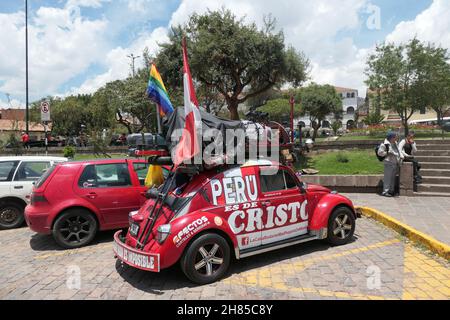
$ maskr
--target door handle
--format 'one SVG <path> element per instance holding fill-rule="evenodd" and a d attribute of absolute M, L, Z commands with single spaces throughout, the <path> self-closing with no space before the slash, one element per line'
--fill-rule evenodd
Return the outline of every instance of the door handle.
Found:
<path fill-rule="evenodd" d="M 97 196 L 98 195 L 94 192 L 92 192 L 87 195 L 85 196 L 91 199 L 95 199 Z"/>
<path fill-rule="evenodd" d="M 14 189 L 23 189 L 23 186 L 14 186 Z"/>
<path fill-rule="evenodd" d="M 262 205 L 265 206 L 270 206 L 271 205 L 271 201 L 262 201 Z"/>

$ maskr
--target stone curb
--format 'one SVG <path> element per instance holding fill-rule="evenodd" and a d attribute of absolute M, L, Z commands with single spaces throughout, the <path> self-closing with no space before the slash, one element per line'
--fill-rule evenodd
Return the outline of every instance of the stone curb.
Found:
<path fill-rule="evenodd" d="M 423 245 L 429 249 L 433 252 L 446 259 L 450 261 L 450 246 L 437 240 L 434 238 L 407 225 L 384 213 L 372 208 L 366 207 L 354 207 L 361 212 L 364 216 L 372 218 L 377 221 L 394 230 L 402 235 L 406 237 L 413 242 Z"/>

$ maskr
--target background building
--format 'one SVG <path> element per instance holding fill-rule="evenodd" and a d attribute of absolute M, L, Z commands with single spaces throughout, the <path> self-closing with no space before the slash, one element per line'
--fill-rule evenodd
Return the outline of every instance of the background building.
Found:
<path fill-rule="evenodd" d="M 14 133 L 20 138 L 20 133 L 26 129 L 25 116 L 25 109 L 4 108 L 0 108 L 0 141 L 4 142 L 9 138 L 10 133 Z M 41 123 L 29 122 L 29 134 L 31 140 L 40 140 L 45 138 L 45 128 Z M 51 130 L 51 126 L 49 126 L 48 130 Z"/>
<path fill-rule="evenodd" d="M 358 90 L 350 88 L 339 87 L 335 87 L 336 92 L 341 96 L 342 100 L 343 107 L 342 118 L 342 127 L 346 129 L 354 128 L 358 126 L 357 115 L 358 111 L 364 104 L 364 99 L 358 96 Z M 331 123 L 335 122 L 334 115 L 330 114 L 322 123 L 322 128 L 331 128 Z M 310 122 L 309 116 L 305 115 L 295 120 L 295 123 L 301 122 L 305 127 L 311 127 Z"/>
<path fill-rule="evenodd" d="M 437 124 L 437 116 L 435 111 L 430 108 L 425 107 L 420 110 L 416 111 L 409 120 L 409 124 Z M 399 115 L 394 111 L 388 110 L 381 108 L 379 113 L 384 116 L 383 123 L 395 125 L 401 125 L 401 119 Z M 376 91 L 367 90 L 366 96 L 369 112 L 376 112 Z M 450 120 L 450 111 L 444 115 L 444 120 Z"/>

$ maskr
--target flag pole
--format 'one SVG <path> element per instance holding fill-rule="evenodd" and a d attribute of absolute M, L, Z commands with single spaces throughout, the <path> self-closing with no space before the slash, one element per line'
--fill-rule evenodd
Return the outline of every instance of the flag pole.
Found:
<path fill-rule="evenodd" d="M 155 104 L 156 108 L 157 124 L 158 134 L 162 134 L 161 121 L 160 114 L 159 110 L 158 105 Z"/>

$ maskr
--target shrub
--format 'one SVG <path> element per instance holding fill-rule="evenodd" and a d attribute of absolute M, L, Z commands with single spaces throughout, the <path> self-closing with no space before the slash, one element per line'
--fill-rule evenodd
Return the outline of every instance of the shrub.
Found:
<path fill-rule="evenodd" d="M 337 152 L 336 158 L 337 162 L 342 163 L 348 163 L 349 161 L 349 160 L 348 156 L 343 153 L 339 152 L 338 154 Z"/>
<path fill-rule="evenodd" d="M 66 146 L 65 148 L 64 146 L 63 152 L 63 156 L 69 158 L 74 158 L 76 151 L 76 149 L 74 147 L 70 146 Z"/>
<path fill-rule="evenodd" d="M 23 146 L 20 140 L 16 137 L 15 133 L 10 133 L 7 140 L 7 143 L 12 150 L 15 155 L 22 155 L 24 150 L 23 151 Z"/>

